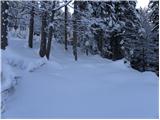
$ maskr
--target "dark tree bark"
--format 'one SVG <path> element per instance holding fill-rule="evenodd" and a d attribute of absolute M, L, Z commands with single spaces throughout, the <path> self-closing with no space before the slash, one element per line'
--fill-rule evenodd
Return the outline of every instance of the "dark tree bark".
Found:
<path fill-rule="evenodd" d="M 75 60 L 76 62 L 78 58 L 77 57 L 77 25 L 76 21 L 73 21 L 73 30 L 74 28 L 73 33 L 73 53 Z"/>
<path fill-rule="evenodd" d="M 146 66 L 145 55 L 145 51 L 143 47 L 142 52 L 142 59 L 143 57 L 142 62 L 142 70 L 145 71 L 146 70 Z"/>
<path fill-rule="evenodd" d="M 97 36 L 98 42 L 97 40 L 97 45 L 100 52 L 103 57 L 103 38 L 104 38 L 103 34 L 103 30 L 101 29 L 97 31 L 98 35 Z"/>
<path fill-rule="evenodd" d="M 33 39 L 34 25 L 34 8 L 33 6 L 30 14 L 31 15 L 30 18 L 29 33 L 29 36 L 28 45 L 31 49 L 33 46 Z"/>
<path fill-rule="evenodd" d="M 65 9 L 65 50 L 67 50 L 67 15 L 68 9 L 66 4 Z M 66 0 L 66 2 L 67 2 L 67 1 Z"/>
<path fill-rule="evenodd" d="M 8 9 L 9 7 L 7 1 L 1 1 L 1 49 L 5 49 L 8 44 L 8 37 L 7 39 L 8 32 L 7 28 L 8 26 L 8 22 L 7 17 L 8 19 Z"/>
<path fill-rule="evenodd" d="M 43 57 L 46 55 L 46 49 L 47 35 L 46 31 L 47 27 L 46 29 L 47 25 L 47 21 L 46 20 L 47 16 L 47 12 L 43 12 L 42 15 L 42 20 L 41 33 L 41 41 L 39 54 L 42 58 Z"/>
<path fill-rule="evenodd" d="M 51 48 L 51 44 L 53 33 L 53 28 L 51 27 L 49 27 L 49 33 L 47 47 L 46 52 L 46 56 L 49 61 L 50 52 Z"/>
<path fill-rule="evenodd" d="M 86 53 L 87 57 L 89 54 L 89 50 L 90 49 L 86 48 Z"/>
<path fill-rule="evenodd" d="M 121 47 L 120 42 L 121 37 L 116 35 L 119 34 L 117 32 L 113 32 L 111 36 L 111 42 L 110 42 L 112 53 L 112 59 L 113 61 L 123 58 Z"/>
<path fill-rule="evenodd" d="M 73 53 L 75 60 L 76 62 L 78 58 L 77 57 L 77 20 L 76 22 L 77 15 L 77 11 L 75 10 L 74 11 L 73 18 L 74 16 L 73 23 Z M 78 9 L 77 8 L 77 1 L 74 1 L 74 9 Z"/>
<path fill-rule="evenodd" d="M 47 46 L 46 55 L 47 59 L 49 60 L 50 53 L 51 49 L 51 45 L 53 33 L 53 25 L 50 25 L 49 29 L 48 40 Z M 53 23 L 54 15 L 55 11 L 52 11 L 51 19 L 50 23 Z M 53 8 L 55 8 L 55 1 L 53 1 L 54 3 L 52 7 Z"/>

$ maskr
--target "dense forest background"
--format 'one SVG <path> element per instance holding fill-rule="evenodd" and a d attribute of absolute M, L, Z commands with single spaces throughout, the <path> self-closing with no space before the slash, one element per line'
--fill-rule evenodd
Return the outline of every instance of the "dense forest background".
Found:
<path fill-rule="evenodd" d="M 1 49 L 5 50 L 8 45 L 9 47 L 7 33 L 11 31 L 16 31 L 18 37 L 28 39 L 28 47 L 33 49 L 34 45 L 34 37 L 40 36 L 40 44 L 39 55 L 42 57 L 47 57 L 48 61 L 52 51 L 52 45 L 55 40 L 59 43 L 63 45 L 65 50 L 67 51 L 68 46 L 73 46 L 73 54 L 76 61 L 78 60 L 78 54 L 77 49 L 79 49 L 87 55 L 90 54 L 92 55 L 99 54 L 101 57 L 110 59 L 114 61 L 124 58 L 124 63 L 129 62 L 132 67 L 140 71 L 154 71 L 158 75 L 159 67 L 159 1 L 151 0 L 149 3 L 148 8 L 142 9 L 136 9 L 136 1 L 129 1 L 124 1 L 59 1 L 2 1 L 1 2 Z M 69 12 L 68 8 L 73 9 L 73 15 Z M 27 37 L 25 34 L 27 30 Z M 64 10 L 60 9 L 64 7 Z M 73 5 L 70 3 L 73 2 Z"/>

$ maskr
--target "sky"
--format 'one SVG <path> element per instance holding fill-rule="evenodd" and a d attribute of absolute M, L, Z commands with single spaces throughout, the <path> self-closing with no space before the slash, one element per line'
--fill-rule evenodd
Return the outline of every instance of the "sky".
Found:
<path fill-rule="evenodd" d="M 137 0 L 137 2 L 138 2 L 136 7 L 138 8 L 142 7 L 140 8 L 146 8 L 148 6 L 149 0 Z"/>

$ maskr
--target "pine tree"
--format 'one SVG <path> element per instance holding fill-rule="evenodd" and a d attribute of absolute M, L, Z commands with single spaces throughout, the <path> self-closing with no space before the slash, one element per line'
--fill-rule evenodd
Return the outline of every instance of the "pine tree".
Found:
<path fill-rule="evenodd" d="M 159 68 L 159 1 L 150 1 L 149 6 L 149 12 L 150 16 L 149 16 L 152 27 L 152 31 L 151 29 L 152 34 L 152 38 L 150 42 L 150 52 L 149 57 L 150 59 L 149 64 L 150 68 L 158 74 Z"/>
<path fill-rule="evenodd" d="M 1 49 L 5 49 L 8 44 L 8 39 L 7 34 L 8 36 L 8 29 L 7 31 L 8 25 L 8 7 L 9 9 L 8 2 L 6 1 L 1 1 Z"/>
<path fill-rule="evenodd" d="M 140 42 L 139 47 L 141 48 L 139 52 L 139 56 L 138 56 L 141 61 L 139 61 L 139 64 L 141 64 L 138 69 L 141 71 L 149 70 L 150 69 L 148 65 L 148 64 L 150 60 L 149 56 L 151 48 L 150 47 L 151 31 L 151 27 L 148 16 L 147 9 L 144 9 L 140 8 L 139 11 L 140 19 L 141 29 L 139 29 L 139 44 Z"/>
<path fill-rule="evenodd" d="M 112 30 L 110 39 L 112 39 L 111 42 L 111 46 L 112 60 L 116 60 L 120 59 L 124 57 L 124 54 L 122 49 L 122 45 L 124 41 L 123 42 L 125 27 L 124 29 L 125 20 L 125 16 L 124 14 L 126 9 L 125 8 L 126 1 L 115 1 L 113 2 L 114 6 L 114 12 L 115 16 L 114 21 L 115 19 L 114 28 L 113 30 Z"/>
<path fill-rule="evenodd" d="M 140 22 L 138 16 L 138 14 L 135 7 L 136 5 L 135 1 L 123 1 L 124 13 L 124 18 L 122 20 L 125 24 L 123 30 L 124 28 L 123 41 L 124 41 L 123 44 L 124 55 L 127 60 L 130 61 L 131 65 L 133 68 L 137 68 L 137 65 L 136 67 L 138 60 L 138 59 L 137 55 L 139 51 L 138 48 L 139 50 L 139 30 Z"/>
<path fill-rule="evenodd" d="M 105 26 L 105 25 L 101 23 L 102 19 L 102 17 L 105 17 L 101 14 L 103 13 L 103 8 L 104 2 L 95 1 L 97 2 L 95 2 L 91 1 L 92 11 L 92 19 L 95 19 L 96 21 L 92 23 L 91 27 L 92 31 L 92 33 L 94 36 L 96 46 L 94 46 L 94 50 L 101 54 L 103 57 L 103 49 L 104 43 L 103 45 L 104 41 L 104 29 L 101 27 Z"/>
<path fill-rule="evenodd" d="M 104 18 L 103 19 L 106 26 L 105 35 L 107 39 L 105 39 L 105 56 L 107 53 L 107 56 L 113 60 L 121 59 L 123 56 L 122 57 L 122 52 L 120 44 L 122 38 L 121 37 L 121 32 L 122 32 L 121 28 L 121 24 L 119 22 L 118 18 L 118 14 L 119 10 L 117 10 L 119 6 L 117 5 L 118 1 L 109 1 L 105 2 L 103 9 L 104 8 L 103 12 L 104 11 L 102 15 L 106 17 Z"/>
<path fill-rule="evenodd" d="M 98 51 L 99 51 L 102 57 L 104 57 L 115 60 L 121 58 L 122 58 L 120 45 L 120 37 L 118 36 L 119 32 L 119 26 L 120 26 L 118 22 L 117 21 L 116 16 L 115 3 L 117 2 L 109 1 L 105 1 L 99 2 L 100 1 L 96 2 L 91 2 L 93 10 L 92 17 L 98 22 L 96 22 L 92 25 L 93 29 L 93 33 L 95 37 L 97 44 Z"/>
<path fill-rule="evenodd" d="M 89 19 L 93 19 L 91 17 L 91 8 L 90 8 L 91 6 L 89 1 L 79 1 L 77 5 L 77 20 L 78 18 L 77 25 L 77 29 L 78 43 L 77 43 L 81 49 L 81 51 L 86 53 L 86 55 L 88 55 L 91 49 L 91 46 L 93 42 L 92 39 L 93 41 L 93 36 L 90 29 L 91 27 L 92 20 Z"/>

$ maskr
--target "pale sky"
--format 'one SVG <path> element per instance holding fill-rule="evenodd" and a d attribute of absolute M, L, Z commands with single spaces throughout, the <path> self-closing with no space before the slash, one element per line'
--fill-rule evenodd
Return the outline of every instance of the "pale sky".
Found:
<path fill-rule="evenodd" d="M 149 0 L 137 0 L 137 6 L 135 7 L 139 8 L 142 7 L 140 8 L 144 8 L 148 7 Z"/>

